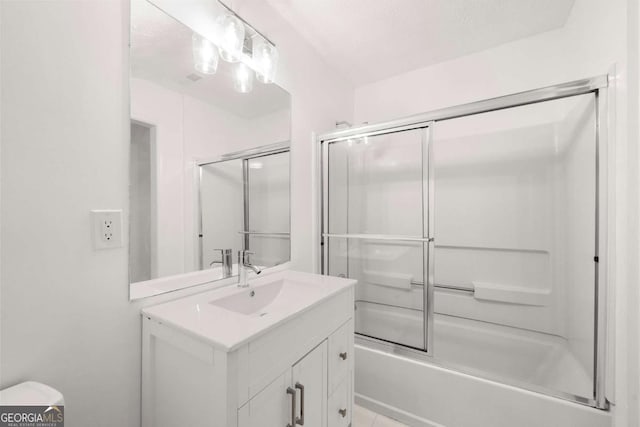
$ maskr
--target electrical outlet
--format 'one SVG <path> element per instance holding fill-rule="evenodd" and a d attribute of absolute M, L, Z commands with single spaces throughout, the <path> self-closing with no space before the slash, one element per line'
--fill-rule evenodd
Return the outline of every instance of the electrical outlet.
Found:
<path fill-rule="evenodd" d="M 105 249 L 122 247 L 122 210 L 91 210 L 94 249 Z"/>

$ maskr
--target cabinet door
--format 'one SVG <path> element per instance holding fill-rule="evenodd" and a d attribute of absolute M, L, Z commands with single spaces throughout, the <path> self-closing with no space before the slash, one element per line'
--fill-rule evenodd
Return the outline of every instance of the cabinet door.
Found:
<path fill-rule="evenodd" d="M 298 416 L 304 419 L 304 427 L 322 427 L 326 425 L 325 417 L 326 411 L 327 381 L 327 371 L 326 367 L 327 355 L 327 342 L 325 341 L 309 353 L 294 365 L 292 371 L 292 383 L 298 392 Z"/>
<path fill-rule="evenodd" d="M 287 388 L 289 388 L 291 383 L 291 372 L 289 369 L 252 398 L 251 400 L 238 410 L 238 427 L 283 427 L 290 423 L 291 409 L 291 395 L 287 393 Z"/>

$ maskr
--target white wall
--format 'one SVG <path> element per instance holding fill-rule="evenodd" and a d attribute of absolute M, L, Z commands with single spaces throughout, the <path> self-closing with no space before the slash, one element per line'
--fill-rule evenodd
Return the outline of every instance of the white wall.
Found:
<path fill-rule="evenodd" d="M 94 251 L 91 246 L 89 209 L 127 207 L 129 122 L 126 98 L 125 40 L 122 26 L 123 6 L 118 2 L 106 1 L 84 2 L 2 2 L 2 9 L 2 152 L 2 277 L 0 380 L 3 387 L 28 379 L 42 381 L 60 389 L 68 400 L 67 417 L 69 426 L 108 425 L 139 425 L 139 308 L 128 303 L 127 274 L 127 253 L 125 249 Z M 108 419 L 101 414 L 100 407 L 117 408 Z"/>
<path fill-rule="evenodd" d="M 257 117 L 251 119 L 246 127 L 247 139 L 248 143 L 254 146 L 265 144 L 261 141 L 282 142 L 286 142 L 290 140 L 291 122 L 291 109 L 282 109 L 272 113 Z"/>
<path fill-rule="evenodd" d="M 140 307 L 178 296 L 174 294 L 133 303 L 128 302 L 127 249 L 94 251 L 91 246 L 89 210 L 99 208 L 128 208 L 128 152 L 129 136 L 127 24 L 128 4 L 111 0 L 62 1 L 0 1 L 1 17 L 2 174 L 1 185 L 2 222 L 0 388 L 28 379 L 45 382 L 65 393 L 67 426 L 138 426 L 140 422 Z M 340 79 L 262 2 L 246 3 L 241 13 L 278 43 L 283 60 L 280 84 L 293 95 L 293 126 L 294 184 L 294 260 L 298 269 L 308 269 L 312 266 L 310 229 L 313 209 L 311 202 L 311 132 L 332 128 L 334 119 L 351 119 L 352 99 L 349 85 Z M 110 408 L 106 417 L 103 408 Z"/>
<path fill-rule="evenodd" d="M 638 247 L 637 230 L 638 183 L 637 118 L 638 74 L 637 67 L 638 45 L 638 7 L 635 1 L 578 0 L 575 4 L 565 28 L 528 38 L 357 88 L 355 92 L 355 123 L 383 121 L 440 108 L 608 73 L 614 65 L 612 118 L 608 136 L 615 137 L 615 144 L 610 147 L 607 173 L 609 181 L 609 263 L 606 267 L 611 284 L 610 329 L 610 344 L 615 346 L 615 371 L 609 370 L 609 385 L 615 377 L 615 394 L 610 390 L 609 395 L 616 403 L 613 407 L 618 427 L 638 424 L 638 322 L 637 267 Z M 634 120 L 627 120 L 628 102 L 632 104 L 630 111 Z M 632 46 L 629 52 L 632 69 L 627 68 L 628 46 Z M 628 88 L 635 90 L 628 98 Z M 615 331 L 611 326 L 615 320 Z"/>

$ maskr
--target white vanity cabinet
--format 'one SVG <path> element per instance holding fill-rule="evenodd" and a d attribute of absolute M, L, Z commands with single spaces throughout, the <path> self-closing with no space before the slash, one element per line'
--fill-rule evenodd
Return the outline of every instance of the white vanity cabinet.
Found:
<path fill-rule="evenodd" d="M 256 332 L 242 336 L 234 342 L 215 339 L 215 330 L 208 339 L 199 327 L 202 323 L 197 310 L 209 309 L 204 300 L 195 304 L 196 312 L 190 320 L 170 318 L 176 310 L 143 309 L 143 337 L 142 426 L 147 427 L 203 426 L 213 427 L 281 427 L 302 425 L 306 427 L 350 426 L 353 401 L 353 333 L 354 281 L 344 281 L 321 299 L 271 324 L 263 330 L 244 328 Z M 243 322 L 239 316 L 227 315 L 224 325 L 216 325 L 219 335 L 227 334 L 226 328 L 235 328 L 234 321 Z M 257 313 L 252 325 L 257 326 L 262 313 Z M 260 285 L 252 288 L 259 297 Z"/>

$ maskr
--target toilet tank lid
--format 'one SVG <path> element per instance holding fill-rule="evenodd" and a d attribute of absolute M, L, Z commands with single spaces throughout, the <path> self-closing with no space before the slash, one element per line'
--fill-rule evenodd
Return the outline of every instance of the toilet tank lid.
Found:
<path fill-rule="evenodd" d="M 27 381 L 2 390 L 0 390 L 0 405 L 22 405 L 26 406 L 33 405 L 64 405 L 64 399 L 62 394 L 57 390 L 47 385 L 37 382 L 31 381 Z"/>

